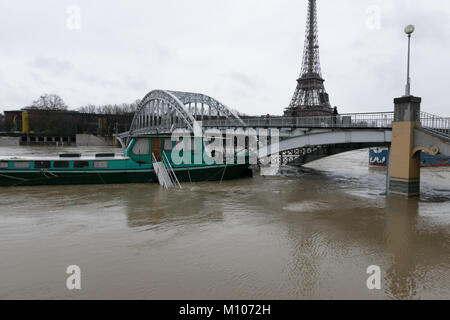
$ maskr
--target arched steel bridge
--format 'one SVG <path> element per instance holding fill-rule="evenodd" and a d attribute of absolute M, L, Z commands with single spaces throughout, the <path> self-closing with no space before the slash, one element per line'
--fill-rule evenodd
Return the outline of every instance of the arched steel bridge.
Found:
<path fill-rule="evenodd" d="M 245 127 L 245 125 L 236 112 L 217 100 L 204 94 L 187 92 L 163 90 L 152 90 L 141 101 L 136 112 L 129 131 L 122 134 L 120 136 L 140 135 L 172 132 L 174 129 L 183 128 L 194 131 L 196 121 L 213 120 L 222 120 L 231 121 Z"/>
<path fill-rule="evenodd" d="M 279 153 L 289 155 L 301 155 L 304 151 L 309 149 L 318 151 L 321 157 L 341 152 L 373 146 L 387 145 L 391 143 L 392 136 L 391 132 L 394 112 L 357 113 L 323 116 L 299 117 L 249 117 L 241 118 L 238 113 L 212 97 L 198 93 L 164 90 L 152 90 L 141 101 L 135 114 L 129 131 L 117 135 L 121 141 L 133 136 L 156 134 L 170 134 L 176 129 L 186 129 L 198 135 L 204 132 L 194 132 L 198 129 L 203 130 L 212 128 L 224 131 L 228 129 L 265 129 L 269 131 L 273 129 L 279 130 L 280 142 L 276 149 Z M 450 120 L 423 112 L 420 112 L 417 116 L 421 123 L 421 128 L 416 130 L 417 140 L 423 146 L 438 147 L 441 153 L 450 155 Z M 270 153 L 262 153 L 261 157 L 270 156 Z M 303 157 L 303 161 L 308 162 L 307 157 Z M 311 160 L 317 158 L 312 155 Z M 424 139 L 425 135 L 430 139 Z"/>

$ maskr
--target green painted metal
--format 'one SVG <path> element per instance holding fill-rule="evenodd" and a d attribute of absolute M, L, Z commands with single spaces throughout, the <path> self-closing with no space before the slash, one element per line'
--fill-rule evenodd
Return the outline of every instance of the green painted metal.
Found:
<path fill-rule="evenodd" d="M 50 170 L 52 171 L 44 170 L 38 171 L 34 170 L 22 171 L 13 170 L 9 171 L 4 170 L 0 170 L 0 186 L 22 186 L 45 185 L 66 185 L 89 184 L 109 184 L 132 183 L 142 183 L 157 182 L 157 178 L 153 169 L 143 169 L 139 170 L 68 170 L 62 171 Z M 249 171 L 248 164 L 240 165 L 235 164 L 233 165 L 224 165 L 180 168 L 174 169 L 175 174 L 180 182 L 188 182 L 209 181 L 226 180 L 250 175 Z"/>
<path fill-rule="evenodd" d="M 153 168 L 151 157 L 151 139 L 161 139 L 162 152 L 165 153 L 170 162 L 179 181 L 184 182 L 226 180 L 249 175 L 249 163 L 239 164 L 216 164 L 208 165 L 203 159 L 201 163 L 193 164 L 195 155 L 192 151 L 190 156 L 191 164 L 185 163 L 177 165 L 172 162 L 172 150 L 164 150 L 164 140 L 171 137 L 145 137 L 149 144 L 149 154 L 134 154 L 132 150 L 136 142 L 136 138 L 133 139 L 124 153 L 127 158 L 117 159 L 106 158 L 102 159 L 74 159 L 66 158 L 59 160 L 36 159 L 36 162 L 50 162 L 50 166 L 46 168 L 35 168 L 35 160 L 8 160 L 8 167 L 0 170 L 0 186 L 20 186 L 43 185 L 107 184 L 130 183 L 140 183 L 157 182 L 157 178 Z M 79 161 L 87 161 L 88 166 L 83 168 L 76 168 L 73 164 Z M 54 163 L 64 161 L 70 163 L 67 168 L 54 167 Z M 30 164 L 27 168 L 17 168 L 13 165 L 18 162 Z M 96 166 L 96 162 L 101 162 L 101 167 Z M 203 142 L 199 152 L 203 152 Z M 176 143 L 172 142 L 172 149 Z M 3 159 L 2 163 L 7 162 Z"/>

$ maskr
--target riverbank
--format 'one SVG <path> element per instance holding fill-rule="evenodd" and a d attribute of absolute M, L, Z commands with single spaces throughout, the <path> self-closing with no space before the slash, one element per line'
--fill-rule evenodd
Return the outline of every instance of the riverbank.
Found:
<path fill-rule="evenodd" d="M 100 146 L 121 147 L 114 137 L 107 137 L 97 136 L 90 134 L 77 134 L 72 137 L 46 136 L 42 135 L 29 135 L 15 134 L 9 135 L 5 134 L 0 137 L 0 147 L 17 146 L 21 145 L 24 146 L 62 146 L 60 147 L 69 146 L 76 146 L 80 147 L 89 146 Z"/>

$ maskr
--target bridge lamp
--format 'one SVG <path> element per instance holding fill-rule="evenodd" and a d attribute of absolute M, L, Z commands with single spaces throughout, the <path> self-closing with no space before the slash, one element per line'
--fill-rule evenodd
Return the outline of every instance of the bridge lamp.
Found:
<path fill-rule="evenodd" d="M 410 44 L 411 34 L 415 31 L 415 27 L 413 25 L 409 25 L 405 27 L 405 30 L 404 30 L 408 37 L 408 50 L 407 69 L 407 81 L 405 93 L 405 96 L 410 96 L 410 87 L 411 83 L 410 74 Z"/>

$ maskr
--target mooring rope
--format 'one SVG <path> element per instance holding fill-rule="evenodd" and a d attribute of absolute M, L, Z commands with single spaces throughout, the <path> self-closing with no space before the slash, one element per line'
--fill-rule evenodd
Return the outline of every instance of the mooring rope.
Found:
<path fill-rule="evenodd" d="M 53 177 L 53 178 L 58 178 L 58 174 L 57 176 L 56 174 L 43 169 L 41 169 L 40 172 L 46 179 L 49 179 Z M 48 177 L 47 174 L 51 175 L 52 177 Z"/>
<path fill-rule="evenodd" d="M 188 168 L 188 174 L 191 185 L 192 183 L 192 182 L 190 174 L 190 170 Z"/>
<path fill-rule="evenodd" d="M 226 162 L 222 175 L 221 179 L 219 183 L 220 184 L 221 184 L 225 173 L 227 167 L 227 163 Z"/>
<path fill-rule="evenodd" d="M 104 185 L 105 184 L 106 184 L 100 173 L 97 171 L 97 173 Z"/>
<path fill-rule="evenodd" d="M 5 177 L 10 179 L 14 179 L 22 181 L 29 181 L 29 179 L 26 179 L 18 177 L 10 176 L 2 174 L 0 174 L 0 176 Z"/>

